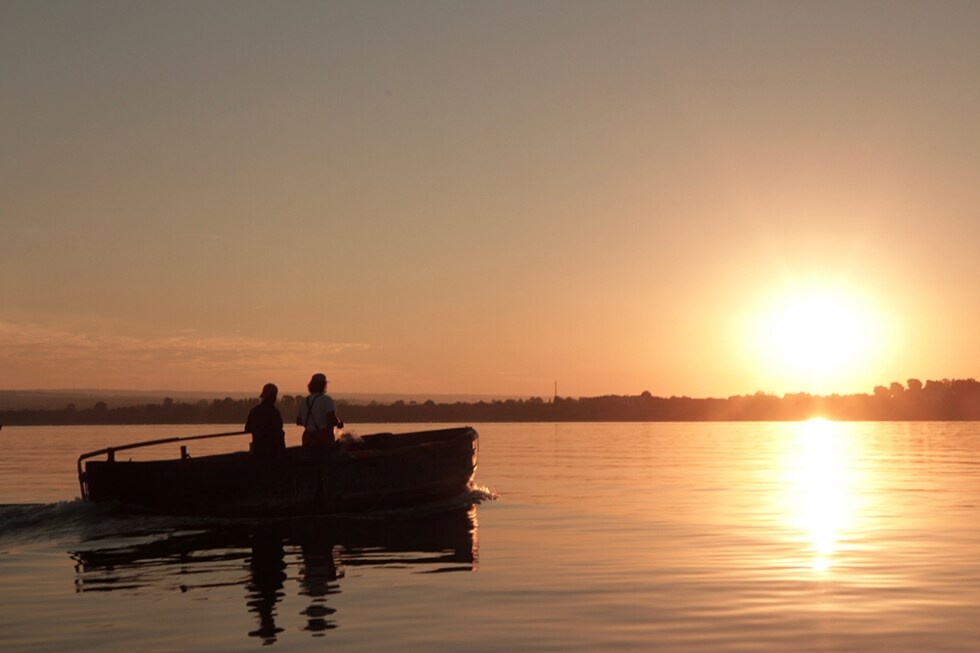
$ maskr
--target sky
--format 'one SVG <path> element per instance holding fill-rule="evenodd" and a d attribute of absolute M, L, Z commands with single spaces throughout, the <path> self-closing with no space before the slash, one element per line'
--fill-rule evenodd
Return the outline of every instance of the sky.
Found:
<path fill-rule="evenodd" d="M 716 397 L 763 392 L 851 393 L 896 381 L 977 377 L 980 359 L 980 2 L 209 2 L 1 1 L 0 19 L 0 389 L 258 390 L 269 380 L 286 392 L 301 392 L 313 371 L 328 374 L 331 393 L 475 394 L 550 397 L 640 393 Z"/>

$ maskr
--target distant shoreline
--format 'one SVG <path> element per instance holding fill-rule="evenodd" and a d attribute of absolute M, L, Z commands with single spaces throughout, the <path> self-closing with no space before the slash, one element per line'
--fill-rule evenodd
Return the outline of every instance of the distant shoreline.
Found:
<path fill-rule="evenodd" d="M 25 409 L 58 411 L 73 403 L 78 408 L 90 407 L 101 400 L 114 408 L 160 403 L 166 397 L 175 401 L 194 404 L 202 400 L 210 402 L 215 399 L 251 400 L 257 397 L 258 391 L 252 392 L 141 390 L 95 389 L 42 389 L 20 390 L 0 389 L 0 413 Z M 421 402 L 432 400 L 443 403 L 491 401 L 528 398 L 519 395 L 439 394 L 370 393 L 345 393 L 342 398 L 352 404 L 391 403 L 399 400 Z M 292 394 L 281 390 L 280 395 Z"/>
<path fill-rule="evenodd" d="M 482 400 L 473 402 L 404 401 L 359 403 L 338 398 L 338 414 L 349 423 L 604 422 L 688 422 L 799 421 L 817 417 L 841 421 L 980 421 L 980 383 L 973 379 L 920 382 L 911 378 L 907 386 L 897 383 L 876 387 L 872 394 L 818 396 L 801 393 L 778 396 L 761 393 L 726 398 L 656 397 L 647 392 L 637 395 L 612 395 L 582 398 L 543 398 Z M 243 423 L 256 398 L 180 401 L 167 397 L 162 402 L 112 406 L 103 399 L 83 408 L 71 403 L 60 409 L 28 408 L 0 410 L 0 424 L 7 426 L 194 424 Z M 284 395 L 278 404 L 286 423 L 292 423 L 300 396 Z"/>

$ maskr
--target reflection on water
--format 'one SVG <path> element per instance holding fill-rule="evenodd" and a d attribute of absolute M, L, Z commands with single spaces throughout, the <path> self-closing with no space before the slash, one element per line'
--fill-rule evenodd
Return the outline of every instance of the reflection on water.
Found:
<path fill-rule="evenodd" d="M 851 525 L 853 514 L 854 489 L 848 463 L 849 443 L 839 424 L 820 419 L 815 419 L 799 424 L 788 447 L 784 471 L 787 476 L 787 495 L 789 499 L 789 520 L 792 527 L 806 534 L 812 554 L 810 565 L 815 572 L 827 572 L 832 565 L 839 538 Z"/>
<path fill-rule="evenodd" d="M 300 543 L 303 563 L 300 572 L 300 594 L 310 598 L 310 604 L 302 611 L 307 620 L 304 630 L 320 635 L 325 631 L 336 627 L 336 623 L 331 616 L 337 611 L 327 604 L 327 597 L 340 591 L 337 580 L 344 575 L 340 562 L 341 547 L 327 540 L 308 540 Z"/>
<path fill-rule="evenodd" d="M 40 653 L 128 653 L 132 651 L 237 653 L 267 644 L 305 653 L 331 648 L 349 653 L 475 651 L 483 653 L 592 653 L 596 651 L 668 651 L 675 653 L 974 652 L 980 639 L 980 423 L 752 423 L 482 424 L 479 480 L 502 498 L 467 497 L 461 508 L 478 502 L 481 534 L 479 574 L 426 573 L 476 568 L 476 518 L 464 509 L 440 528 L 423 519 L 333 522 L 208 522 L 112 516 L 102 506 L 74 502 L 26 505 L 36 476 L 42 488 L 62 482 L 62 496 L 73 497 L 74 481 L 55 460 L 25 468 L 16 483 L 0 478 L 20 493 L 0 510 L 0 650 Z M 53 430 L 45 436 L 52 452 L 104 447 L 100 430 Z M 25 431 L 19 443 L 4 431 L 9 455 L 15 456 L 43 430 Z"/>
<path fill-rule="evenodd" d="M 277 610 L 294 580 L 298 588 L 295 593 L 307 603 L 301 612 L 305 620 L 304 630 L 317 637 L 338 626 L 337 610 L 329 604 L 330 597 L 340 592 L 345 566 L 396 566 L 416 572 L 472 571 L 477 561 L 476 509 L 475 505 L 423 517 L 325 517 L 278 521 L 213 521 L 196 524 L 181 523 L 101 538 L 71 552 L 76 572 L 76 592 L 167 590 L 177 586 L 184 594 L 216 587 L 243 586 L 246 609 L 253 614 L 255 627 L 247 635 L 272 644 L 283 630 L 277 623 Z"/>
<path fill-rule="evenodd" d="M 283 591 L 287 577 L 283 538 L 274 528 L 257 530 L 252 536 L 252 546 L 249 564 L 251 576 L 247 586 L 247 607 L 258 616 L 259 628 L 248 633 L 252 637 L 259 637 L 266 641 L 275 641 L 277 633 L 282 632 L 283 628 L 277 627 L 275 620 L 275 606 L 284 595 Z"/>

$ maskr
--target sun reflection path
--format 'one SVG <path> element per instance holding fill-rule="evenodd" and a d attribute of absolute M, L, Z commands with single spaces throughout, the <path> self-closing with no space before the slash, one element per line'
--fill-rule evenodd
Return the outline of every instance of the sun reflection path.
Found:
<path fill-rule="evenodd" d="M 787 516 L 794 531 L 806 533 L 813 556 L 810 565 L 815 572 L 827 572 L 832 565 L 840 534 L 849 529 L 854 513 L 852 480 L 849 470 L 846 448 L 846 437 L 837 424 L 823 419 L 815 419 L 799 424 L 785 469 L 788 476 L 786 485 L 789 502 Z"/>

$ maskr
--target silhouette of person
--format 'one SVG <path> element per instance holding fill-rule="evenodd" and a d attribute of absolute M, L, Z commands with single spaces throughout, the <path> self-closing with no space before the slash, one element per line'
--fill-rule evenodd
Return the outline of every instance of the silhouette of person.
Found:
<path fill-rule="evenodd" d="M 323 373 L 315 373 L 308 384 L 309 395 L 299 404 L 296 424 L 304 427 L 302 442 L 303 446 L 313 449 L 321 449 L 332 454 L 335 442 L 334 427 L 343 428 L 344 424 L 337 416 L 334 401 L 329 395 L 325 394 L 328 381 Z"/>
<path fill-rule="evenodd" d="M 276 405 L 278 390 L 276 385 L 269 383 L 264 386 L 260 395 L 261 403 L 250 410 L 243 430 L 252 433 L 252 442 L 251 449 L 253 454 L 261 458 L 277 458 L 283 454 L 285 447 L 283 424 L 281 415 Z"/>

